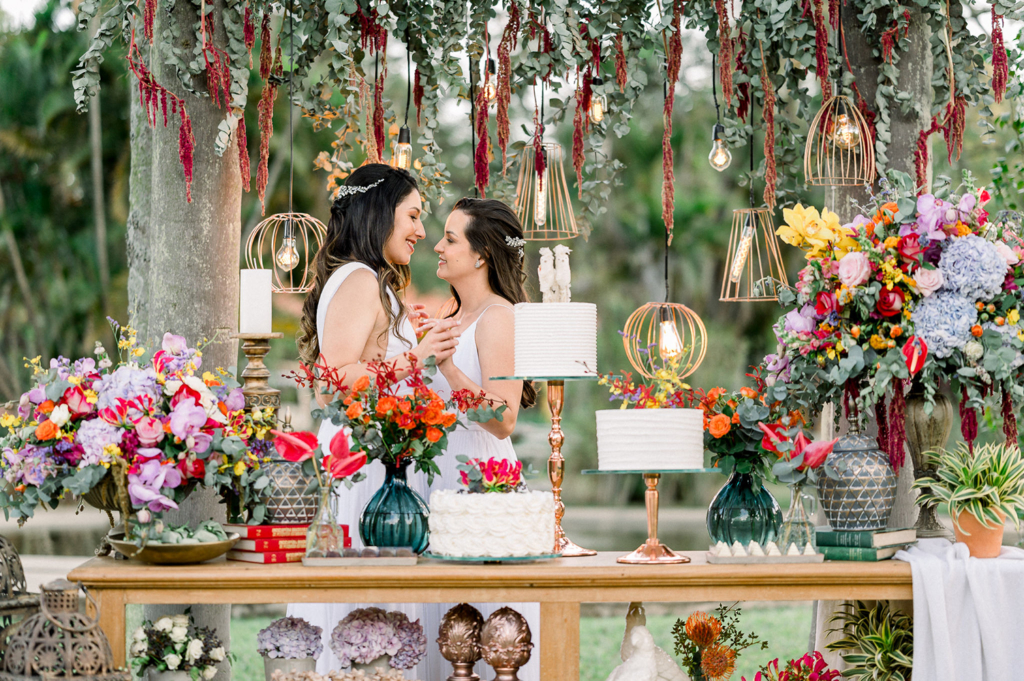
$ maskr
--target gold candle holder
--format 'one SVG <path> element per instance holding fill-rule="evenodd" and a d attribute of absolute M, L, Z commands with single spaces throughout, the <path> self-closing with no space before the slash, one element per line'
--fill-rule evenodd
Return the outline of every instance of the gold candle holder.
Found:
<path fill-rule="evenodd" d="M 480 642 L 484 620 L 480 612 L 474 607 L 466 603 L 461 603 L 450 609 L 443 617 L 439 628 L 437 641 L 441 655 L 453 665 L 453 674 L 448 677 L 447 681 L 480 681 L 480 677 L 473 671 L 475 664 L 482 656 Z"/>
<path fill-rule="evenodd" d="M 643 545 L 631 553 L 618 558 L 616 562 L 628 564 L 678 564 L 691 562 L 688 557 L 679 555 L 663 544 L 657 539 L 659 503 L 659 493 L 657 489 L 660 478 L 660 473 L 644 473 L 643 477 L 647 488 L 645 492 L 645 501 L 647 514 L 648 538 Z"/>
<path fill-rule="evenodd" d="M 264 358 L 270 350 L 270 340 L 283 338 L 283 332 L 265 334 L 243 333 L 231 335 L 232 339 L 242 340 L 242 350 L 247 359 L 247 365 L 241 374 L 243 384 L 242 391 L 244 396 L 246 412 L 256 408 L 263 409 L 271 406 L 276 410 L 280 407 L 280 391 L 269 386 L 270 371 L 264 363 Z"/>
<path fill-rule="evenodd" d="M 564 434 L 561 427 L 561 414 L 564 403 L 564 380 L 547 380 L 547 399 L 551 415 L 552 427 L 548 438 L 552 452 L 548 462 L 548 471 L 555 503 L 555 540 L 554 553 L 560 553 L 562 557 L 579 557 L 596 555 L 596 551 L 583 548 L 569 540 L 561 526 L 561 522 L 565 512 L 565 506 L 561 498 L 561 489 L 564 476 L 564 458 L 561 453 L 562 446 L 564 442 Z"/>

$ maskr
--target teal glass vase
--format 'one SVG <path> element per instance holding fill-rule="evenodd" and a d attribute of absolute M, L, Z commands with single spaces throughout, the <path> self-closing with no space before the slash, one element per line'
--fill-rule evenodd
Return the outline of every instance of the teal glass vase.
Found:
<path fill-rule="evenodd" d="M 385 463 L 385 481 L 381 488 L 376 492 L 362 512 L 359 523 L 359 532 L 364 545 L 379 547 L 409 547 L 417 554 L 423 553 L 428 544 L 428 505 L 407 483 L 407 464 L 397 466 Z"/>
<path fill-rule="evenodd" d="M 730 545 L 737 541 L 744 546 L 755 540 L 762 546 L 777 538 L 782 522 L 782 514 L 779 504 L 766 488 L 759 484 L 756 492 L 754 488 L 754 475 L 747 473 L 739 473 L 734 471 L 726 483 L 713 499 L 709 507 L 706 519 L 707 529 L 713 543 L 724 542 Z"/>

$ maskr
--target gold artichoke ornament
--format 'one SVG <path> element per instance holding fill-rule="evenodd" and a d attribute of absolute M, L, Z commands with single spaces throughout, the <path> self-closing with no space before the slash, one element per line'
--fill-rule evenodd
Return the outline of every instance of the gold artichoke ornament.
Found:
<path fill-rule="evenodd" d="M 479 681 L 479 676 L 473 671 L 475 663 L 481 658 L 481 635 L 484 624 L 484 618 L 476 608 L 466 603 L 461 603 L 450 609 L 443 617 L 439 628 L 437 641 L 441 655 L 453 665 L 453 674 L 448 677 L 447 681 Z"/>
<path fill-rule="evenodd" d="M 482 630 L 480 643 L 483 659 L 496 671 L 495 681 L 519 681 L 517 671 L 528 662 L 533 648 L 532 638 L 529 626 L 525 618 L 518 612 L 507 606 L 494 612 L 487 619 Z"/>

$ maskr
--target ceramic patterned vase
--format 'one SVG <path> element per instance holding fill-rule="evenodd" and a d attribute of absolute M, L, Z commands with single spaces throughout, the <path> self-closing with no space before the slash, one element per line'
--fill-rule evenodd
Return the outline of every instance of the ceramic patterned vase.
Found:
<path fill-rule="evenodd" d="M 370 500 L 361 515 L 359 523 L 360 536 L 365 546 L 388 547 L 410 547 L 417 555 L 426 550 L 429 538 L 428 523 L 428 505 L 418 494 L 408 486 L 406 474 L 409 465 L 396 466 L 385 464 L 385 482 Z"/>
<path fill-rule="evenodd" d="M 827 460 L 838 472 L 838 481 L 824 474 L 818 477 L 818 496 L 823 510 L 832 529 L 838 531 L 870 531 L 882 529 L 886 527 L 895 502 L 897 481 L 886 454 L 878 449 L 875 439 L 852 432 L 839 440 Z"/>
<path fill-rule="evenodd" d="M 305 494 L 312 480 L 303 473 L 301 463 L 288 461 L 275 455 L 270 461 L 264 464 L 270 483 L 270 491 L 266 502 L 267 508 L 266 524 L 293 524 L 304 525 L 312 522 L 317 511 L 318 505 L 316 495 Z"/>
<path fill-rule="evenodd" d="M 271 681 L 273 672 L 279 670 L 286 674 L 298 672 L 315 672 L 316 668 L 316 658 L 308 657 L 295 659 L 285 658 L 276 658 L 264 657 L 265 667 L 265 681 Z"/>
<path fill-rule="evenodd" d="M 782 523 L 782 516 L 779 504 L 767 489 L 761 484 L 755 492 L 753 475 L 734 471 L 726 483 L 713 499 L 709 507 L 706 519 L 707 529 L 713 543 L 724 542 L 730 545 L 737 541 L 744 546 L 755 540 L 762 546 L 776 539 Z"/>

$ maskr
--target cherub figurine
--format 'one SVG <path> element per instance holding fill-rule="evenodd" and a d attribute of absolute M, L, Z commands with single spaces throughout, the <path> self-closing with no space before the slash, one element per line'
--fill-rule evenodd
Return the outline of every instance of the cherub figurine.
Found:
<path fill-rule="evenodd" d="M 540 249 L 539 248 L 540 262 L 538 269 L 539 284 L 543 303 L 556 302 L 556 273 L 553 255 L 550 248 L 545 247 Z"/>
<path fill-rule="evenodd" d="M 554 302 L 558 302 L 567 303 L 571 302 L 571 275 L 568 255 L 572 251 L 566 246 L 560 244 L 555 246 L 554 251 L 555 284 L 556 288 L 556 292 Z"/>
<path fill-rule="evenodd" d="M 663 650 L 655 646 L 652 636 L 645 626 L 646 618 L 642 603 L 632 602 L 626 617 L 626 628 L 620 652 L 623 663 L 612 672 L 606 681 L 686 681 L 686 677 L 676 662 Z"/>

